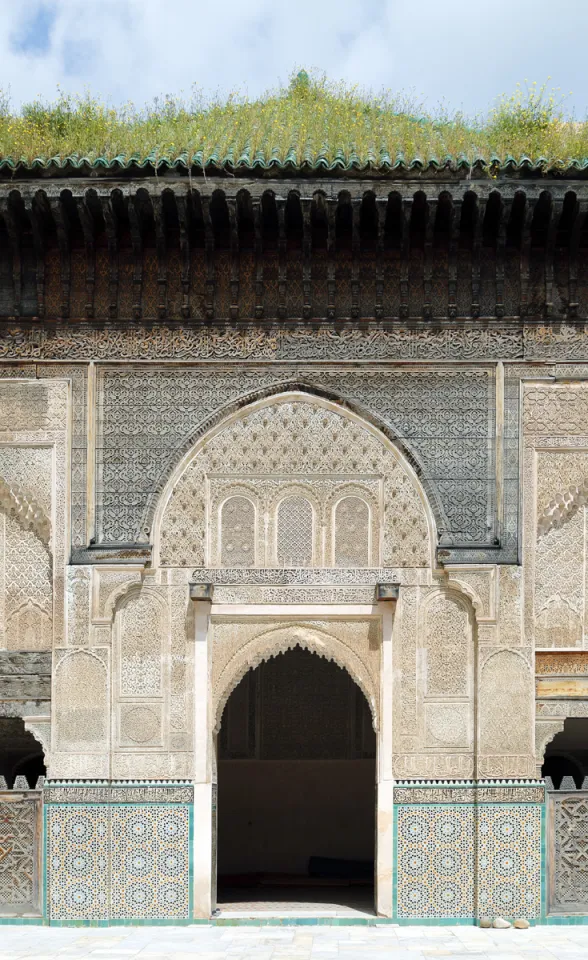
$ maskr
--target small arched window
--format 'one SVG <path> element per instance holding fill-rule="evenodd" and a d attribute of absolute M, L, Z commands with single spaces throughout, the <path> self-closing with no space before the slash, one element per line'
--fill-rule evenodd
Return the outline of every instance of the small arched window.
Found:
<path fill-rule="evenodd" d="M 286 567 L 303 567 L 312 565 L 313 555 L 313 511 L 310 501 L 303 497 L 293 496 L 282 501 L 279 506 L 277 520 L 277 560 L 280 565 Z"/>
<path fill-rule="evenodd" d="M 350 496 L 340 500 L 335 509 L 334 533 L 335 549 L 334 564 L 338 567 L 365 567 L 370 565 L 369 547 L 370 513 L 368 505 L 360 497 Z"/>
<path fill-rule="evenodd" d="M 244 496 L 235 496 L 228 499 L 223 505 L 221 513 L 221 565 L 231 567 L 242 567 L 253 566 L 255 562 L 255 509 L 253 503 Z"/>

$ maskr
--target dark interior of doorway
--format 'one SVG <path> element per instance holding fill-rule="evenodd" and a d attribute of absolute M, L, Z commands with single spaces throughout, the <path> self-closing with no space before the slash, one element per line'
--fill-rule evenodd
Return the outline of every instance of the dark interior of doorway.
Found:
<path fill-rule="evenodd" d="M 347 673 L 336 664 L 297 647 L 251 669 L 231 695 L 224 711 L 218 745 L 217 902 L 220 912 L 290 912 L 294 910 L 332 914 L 373 913 L 374 897 L 376 743 L 369 706 L 362 692 Z"/>

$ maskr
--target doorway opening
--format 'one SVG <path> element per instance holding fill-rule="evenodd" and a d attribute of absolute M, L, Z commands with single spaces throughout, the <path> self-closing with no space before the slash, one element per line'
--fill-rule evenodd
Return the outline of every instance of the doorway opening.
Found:
<path fill-rule="evenodd" d="M 364 694 L 344 669 L 298 646 L 250 670 L 231 694 L 224 711 L 218 742 L 217 905 L 221 913 L 307 913 L 324 915 L 374 914 L 374 879 L 376 788 L 376 740 L 370 710 Z"/>

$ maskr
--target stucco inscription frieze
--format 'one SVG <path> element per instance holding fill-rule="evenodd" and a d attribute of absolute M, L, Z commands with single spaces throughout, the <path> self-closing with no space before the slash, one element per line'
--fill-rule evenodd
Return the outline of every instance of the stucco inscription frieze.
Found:
<path fill-rule="evenodd" d="M 535 671 L 537 675 L 542 676 L 558 675 L 565 676 L 570 676 L 577 675 L 582 676 L 588 675 L 588 653 L 579 651 L 577 652 L 561 652 L 557 653 L 543 652 L 537 652 L 535 659 Z"/>
<path fill-rule="evenodd" d="M 405 787 L 401 785 L 394 788 L 394 801 L 398 804 L 414 804 L 441 803 L 462 804 L 485 803 L 543 803 L 545 798 L 545 789 L 543 784 L 503 786 L 487 785 L 479 781 L 473 783 L 469 786 L 448 784 L 438 785 L 433 782 L 429 785 Z"/>
<path fill-rule="evenodd" d="M 175 322 L 171 324 L 154 323 L 147 326 L 109 323 L 74 325 L 53 324 L 49 327 L 11 326 L 3 329 L 0 335 L 0 359 L 69 360 L 117 359 L 124 360 L 278 360 L 302 358 L 308 360 L 371 360 L 383 359 L 438 360 L 471 359 L 476 360 L 519 358 L 523 356 L 523 330 L 492 325 L 481 329 L 479 325 L 432 329 L 428 326 L 408 329 L 394 324 L 372 322 L 352 327 L 323 323 L 317 328 L 309 329 L 307 324 L 259 324 L 245 323 L 234 326 L 186 324 Z M 532 327 L 524 337 L 529 350 L 537 355 L 557 356 L 560 338 L 554 329 L 547 326 L 538 335 Z M 569 333 L 563 341 L 563 348 L 585 356 L 588 352 L 582 338 L 572 342 Z"/>
<path fill-rule="evenodd" d="M 408 778 L 444 778 L 469 779 L 474 775 L 474 757 L 470 754 L 445 754 L 441 753 L 427 754 L 413 753 L 415 754 L 395 754 L 393 758 L 393 769 L 395 777 Z"/>

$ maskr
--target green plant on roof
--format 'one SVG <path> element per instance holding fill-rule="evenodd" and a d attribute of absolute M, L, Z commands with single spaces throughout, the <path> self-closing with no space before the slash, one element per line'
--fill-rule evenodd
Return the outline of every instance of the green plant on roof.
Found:
<path fill-rule="evenodd" d="M 588 123 L 565 115 L 563 98 L 545 85 L 518 86 L 513 96 L 500 96 L 486 117 L 472 119 L 443 105 L 435 111 L 427 110 L 413 95 L 366 91 L 302 69 L 290 76 L 288 83 L 253 100 L 237 92 L 210 97 L 195 87 L 188 98 L 166 95 L 139 109 L 130 103 L 119 106 L 109 105 L 87 92 L 76 96 L 59 90 L 53 102 L 40 97 L 16 111 L 0 89 L 0 162 L 11 167 L 51 161 L 105 163 L 118 159 L 119 163 L 174 164 L 238 168 L 279 164 L 293 170 L 337 167 L 391 170 L 396 164 L 463 163 L 472 165 L 482 158 L 492 170 L 512 158 L 539 161 L 545 170 L 567 167 L 572 159 L 582 161 L 588 157 Z"/>

